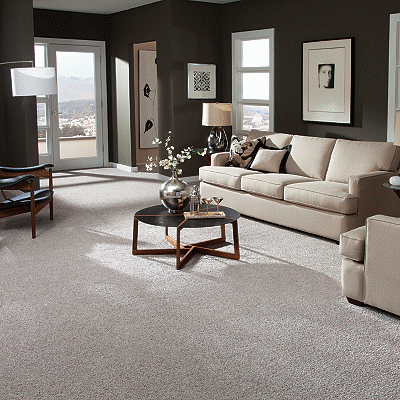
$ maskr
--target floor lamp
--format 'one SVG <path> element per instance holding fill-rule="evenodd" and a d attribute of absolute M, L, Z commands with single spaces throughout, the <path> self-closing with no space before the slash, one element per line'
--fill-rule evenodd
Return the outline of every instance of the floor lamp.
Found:
<path fill-rule="evenodd" d="M 33 103 L 29 102 L 29 106 L 25 104 L 25 99 L 22 104 L 12 102 L 10 97 L 25 96 L 41 96 L 55 94 L 57 93 L 57 84 L 55 68 L 43 67 L 33 67 L 33 61 L 11 61 L 7 62 L 1 62 L 0 66 L 10 66 L 11 81 L 6 77 L 7 73 L 3 75 L 6 79 L 4 82 L 6 90 L 3 100 L 7 106 L 8 111 L 14 110 L 18 115 L 18 110 L 22 111 L 21 117 L 26 111 L 31 116 L 25 120 L 30 124 L 25 126 L 29 131 L 29 137 L 33 139 L 32 135 L 36 130 L 36 141 L 37 139 L 37 125 L 36 121 L 37 117 L 32 115 L 34 111 L 36 116 L 36 105 L 34 105 L 35 110 L 33 111 Z M 18 68 L 14 68 L 14 64 L 31 64 L 31 67 Z M 24 129 L 24 123 L 21 123 L 21 128 Z M 24 134 L 21 130 L 20 134 L 23 136 Z M 28 130 L 24 133 L 28 136 Z"/>
<path fill-rule="evenodd" d="M 0 65 L 24 63 L 31 63 L 32 67 L 16 68 L 10 68 L 11 76 L 13 97 L 22 96 L 39 96 L 55 94 L 57 93 L 57 84 L 55 68 L 49 67 L 33 67 L 33 63 L 32 61 L 12 61 L 8 62 L 2 62 Z"/>

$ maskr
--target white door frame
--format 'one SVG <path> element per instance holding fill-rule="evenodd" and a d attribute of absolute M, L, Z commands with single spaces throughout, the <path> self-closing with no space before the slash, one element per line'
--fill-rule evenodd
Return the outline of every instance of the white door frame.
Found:
<path fill-rule="evenodd" d="M 394 131 L 396 110 L 400 110 L 399 98 L 400 90 L 399 74 L 400 70 L 400 14 L 391 14 L 390 17 L 389 44 L 389 62 L 388 85 L 388 106 L 387 129 L 387 141 L 391 143 L 394 139 Z"/>
<path fill-rule="evenodd" d="M 44 43 L 60 51 L 64 45 L 66 50 L 83 50 L 85 46 L 96 49 L 99 58 L 96 64 L 97 72 L 100 77 L 100 83 L 99 87 L 100 91 L 96 97 L 97 102 L 96 107 L 98 111 L 97 122 L 97 132 L 101 132 L 99 139 L 100 144 L 97 149 L 98 152 L 97 157 L 93 157 L 64 159 L 59 160 L 59 152 L 58 135 L 51 135 L 55 137 L 55 141 L 50 143 L 52 150 L 50 154 L 40 155 L 40 162 L 50 162 L 55 164 L 54 170 L 62 170 L 82 168 L 92 168 L 104 166 L 108 166 L 109 162 L 108 155 L 108 134 L 107 111 L 107 99 L 105 41 L 76 40 L 45 38 L 35 37 L 35 43 Z M 58 131 L 58 106 L 57 95 L 51 95 L 51 102 L 50 118 L 52 119 L 52 124 Z M 55 64 L 55 58 L 48 63 Z"/>

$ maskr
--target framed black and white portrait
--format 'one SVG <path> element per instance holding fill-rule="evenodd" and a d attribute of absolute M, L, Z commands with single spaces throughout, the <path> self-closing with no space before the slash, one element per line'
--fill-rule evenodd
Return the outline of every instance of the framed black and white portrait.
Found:
<path fill-rule="evenodd" d="M 353 38 L 323 41 L 309 42 L 303 42 L 303 120 L 306 121 L 349 125 L 353 124 L 352 117 L 353 75 Z"/>
<path fill-rule="evenodd" d="M 191 99 L 199 98 L 204 99 L 216 99 L 216 65 L 212 64 L 202 64 L 188 63 L 188 98 Z"/>

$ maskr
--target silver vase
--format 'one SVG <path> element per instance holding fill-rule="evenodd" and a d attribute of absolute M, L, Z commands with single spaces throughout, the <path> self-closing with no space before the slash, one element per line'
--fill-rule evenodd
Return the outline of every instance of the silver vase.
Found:
<path fill-rule="evenodd" d="M 189 185 L 185 182 L 179 179 L 176 171 L 171 170 L 172 174 L 170 179 L 162 184 L 160 190 L 160 195 L 161 203 L 168 209 L 170 213 L 177 213 L 182 212 L 183 208 L 188 204 L 189 200 L 190 193 L 190 189 Z"/>

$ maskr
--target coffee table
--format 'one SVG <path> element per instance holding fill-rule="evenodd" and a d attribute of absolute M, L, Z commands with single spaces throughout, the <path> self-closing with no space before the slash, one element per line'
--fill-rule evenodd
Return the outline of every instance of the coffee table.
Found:
<path fill-rule="evenodd" d="M 233 209 L 220 205 L 219 210 L 225 212 L 226 218 L 214 218 L 186 219 L 183 214 L 172 214 L 162 205 L 157 205 L 140 210 L 135 213 L 133 227 L 133 234 L 132 255 L 151 255 L 176 254 L 176 269 L 180 269 L 194 252 L 225 258 L 238 260 L 240 258 L 239 247 L 238 227 L 237 221 L 240 217 L 240 213 Z M 137 249 L 138 235 L 138 221 L 146 224 L 165 227 L 165 238 L 174 248 L 148 249 Z M 181 243 L 181 230 L 185 228 L 208 228 L 220 225 L 221 233 L 220 237 L 200 242 L 183 245 Z M 214 244 L 226 242 L 225 227 L 226 224 L 231 224 L 233 229 L 234 253 L 214 249 L 209 247 Z M 169 235 L 168 228 L 176 228 L 176 240 Z M 210 206 L 208 210 L 215 211 L 214 207 Z M 206 210 L 202 206 L 201 211 Z"/>

